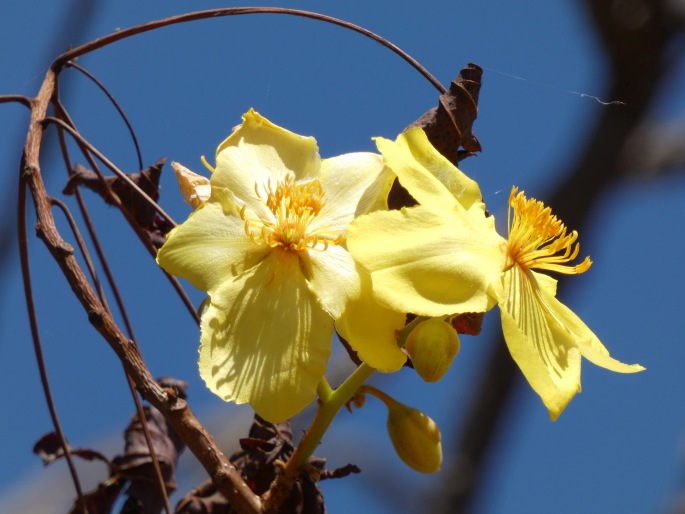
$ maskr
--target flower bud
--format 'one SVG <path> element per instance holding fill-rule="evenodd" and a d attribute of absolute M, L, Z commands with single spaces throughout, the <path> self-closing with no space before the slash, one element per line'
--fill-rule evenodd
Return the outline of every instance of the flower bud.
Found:
<path fill-rule="evenodd" d="M 385 401 L 389 411 L 387 426 L 392 443 L 399 457 L 414 470 L 424 473 L 434 473 L 440 470 L 442 458 L 441 435 L 439 429 L 433 420 L 419 410 L 409 407 L 391 399 L 391 401 Z"/>
<path fill-rule="evenodd" d="M 460 342 L 456 331 L 451 325 L 439 318 L 432 318 L 422 322 L 415 327 L 407 338 L 405 348 L 418 375 L 427 382 L 438 382 L 447 371 L 460 348 Z"/>
<path fill-rule="evenodd" d="M 209 179 L 203 176 L 197 174 L 177 162 L 172 162 L 171 165 L 177 177 L 181 191 L 186 202 L 196 209 L 201 205 L 208 200 L 211 194 L 211 188 Z"/>

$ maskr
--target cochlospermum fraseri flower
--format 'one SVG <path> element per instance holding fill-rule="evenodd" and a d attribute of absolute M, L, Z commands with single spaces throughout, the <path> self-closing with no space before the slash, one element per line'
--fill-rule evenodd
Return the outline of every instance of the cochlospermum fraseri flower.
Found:
<path fill-rule="evenodd" d="M 499 303 L 504 336 L 511 354 L 528 381 L 547 407 L 553 420 L 557 418 L 576 393 L 580 391 L 581 356 L 611 371 L 630 373 L 644 370 L 642 366 L 624 364 L 610 357 L 609 353 L 592 331 L 569 309 L 556 299 L 556 280 L 535 270 L 548 271 L 566 274 L 584 273 L 592 265 L 588 256 L 580 264 L 570 264 L 579 254 L 576 231 L 568 233 L 565 225 L 553 215 L 550 208 L 533 199 L 528 199 L 514 187 L 509 198 L 508 268 L 503 275 L 503 290 Z"/>
<path fill-rule="evenodd" d="M 244 122 L 217 148 L 216 167 L 211 173 L 209 197 L 204 182 L 178 166 L 184 194 L 196 209 L 186 221 L 171 231 L 156 260 L 168 272 L 185 278 L 199 289 L 208 293 L 209 299 L 201 315 L 200 373 L 209 388 L 224 400 L 250 404 L 262 418 L 275 423 L 291 417 L 313 400 L 329 356 L 335 320 L 341 315 L 350 299 L 361 296 L 361 279 L 346 246 L 347 228 L 354 217 L 384 207 L 392 179 L 378 154 L 356 152 L 321 161 L 314 138 L 300 136 L 276 126 L 252 110 L 243 116 Z M 354 338 L 348 342 L 374 367 L 383 367 L 374 348 L 359 346 Z M 397 370 L 406 359 L 396 347 L 390 349 L 399 356 L 388 366 Z"/>
<path fill-rule="evenodd" d="M 549 410 L 552 419 L 556 419 L 579 389 L 581 356 L 612 371 L 628 373 L 643 370 L 642 366 L 624 364 L 612 358 L 599 340 L 576 315 L 556 299 L 556 280 L 537 271 L 548 271 L 569 274 L 583 273 L 592 264 L 588 258 L 576 266 L 568 263 L 578 256 L 577 233 L 568 234 L 564 225 L 542 203 L 527 199 L 514 188 L 510 198 L 509 241 L 495 233 L 493 216 L 486 216 L 479 187 L 433 148 L 421 129 L 414 128 L 399 136 L 395 142 L 378 138 L 377 143 L 385 162 L 419 205 L 397 211 L 379 211 L 357 219 L 351 224 L 348 244 L 353 257 L 370 273 L 374 298 L 388 307 L 426 317 L 445 317 L 465 313 L 483 313 L 499 303 L 504 335 L 511 354 L 527 379 Z"/>

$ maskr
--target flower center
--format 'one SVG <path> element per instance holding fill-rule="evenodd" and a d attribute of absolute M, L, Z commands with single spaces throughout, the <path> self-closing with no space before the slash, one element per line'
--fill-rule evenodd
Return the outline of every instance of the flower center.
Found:
<path fill-rule="evenodd" d="M 325 227 L 312 230 L 310 226 L 313 220 L 318 216 L 325 204 L 325 193 L 318 179 L 296 184 L 293 175 L 288 175 L 283 181 L 279 181 L 274 187 L 269 179 L 266 185 L 262 184 L 263 191 L 259 191 L 259 184 L 255 184 L 255 192 L 273 214 L 275 221 L 270 221 L 246 215 L 246 205 L 240 211 L 240 217 L 244 221 L 246 234 L 254 243 L 267 245 L 271 247 L 281 246 L 290 250 L 326 250 L 329 245 L 340 245 L 344 240 L 344 235 L 340 233 L 334 234 L 326 233 Z"/>
<path fill-rule="evenodd" d="M 578 236 L 576 230 L 567 235 L 567 228 L 542 202 L 526 198 L 523 192 L 518 193 L 518 188 L 513 187 L 510 195 L 508 221 L 509 229 L 508 246 L 510 265 L 516 264 L 525 269 L 538 268 L 565 274 L 577 274 L 585 272 L 592 263 L 588 256 L 582 262 L 576 265 L 566 264 L 576 258 L 579 252 L 579 245 L 576 241 Z"/>

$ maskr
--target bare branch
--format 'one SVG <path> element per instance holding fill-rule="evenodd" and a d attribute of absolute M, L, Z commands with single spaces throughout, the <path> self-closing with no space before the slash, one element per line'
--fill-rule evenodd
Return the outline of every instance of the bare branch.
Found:
<path fill-rule="evenodd" d="M 59 56 L 52 65 L 52 69 L 56 71 L 61 69 L 68 62 L 88 53 L 113 43 L 141 33 L 172 25 L 205 19 L 229 16 L 256 14 L 277 14 L 303 17 L 337 25 L 370 38 L 394 52 L 413 67 L 437 89 L 441 94 L 446 91 L 443 85 L 417 61 L 408 54 L 392 43 L 380 36 L 362 27 L 337 18 L 313 12 L 294 9 L 273 7 L 234 7 L 199 11 L 175 16 L 143 24 L 113 33 L 73 49 Z"/>
<path fill-rule="evenodd" d="M 7 103 L 19 103 L 30 109 L 31 107 L 31 99 L 25 96 L 21 95 L 0 95 L 0 104 Z"/>
<path fill-rule="evenodd" d="M 98 150 L 86 140 L 72 127 L 64 121 L 54 117 L 46 117 L 43 123 L 53 123 L 58 125 L 65 130 L 89 151 L 109 168 L 113 172 L 133 189 L 171 225 L 175 226 L 176 224 L 172 218 L 145 192 L 136 184 L 122 171 L 117 167 Z"/>
<path fill-rule="evenodd" d="M 71 456 L 70 446 L 62 429 L 52 396 L 43 354 L 41 341 L 33 298 L 28 251 L 28 244 L 26 228 L 26 185 L 21 180 L 18 201 L 18 235 L 23 282 L 35 354 L 45 398 L 55 432 L 58 438 L 66 460 L 83 514 L 87 514 L 83 501 L 83 492 L 77 472 Z"/>
<path fill-rule="evenodd" d="M 87 77 L 102 90 L 120 115 L 128 130 L 135 148 L 138 161 L 138 166 L 141 171 L 144 167 L 142 156 L 138 139 L 128 118 L 119 104 L 108 90 L 98 79 L 85 69 L 72 61 L 66 63 L 65 67 L 75 69 Z"/>

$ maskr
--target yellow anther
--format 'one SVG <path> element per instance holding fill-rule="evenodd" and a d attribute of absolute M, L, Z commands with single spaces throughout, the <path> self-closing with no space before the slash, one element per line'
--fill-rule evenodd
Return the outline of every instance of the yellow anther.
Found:
<path fill-rule="evenodd" d="M 320 227 L 311 231 L 310 226 L 325 205 L 325 194 L 320 183 L 317 179 L 297 184 L 291 174 L 283 180 L 273 185 L 270 179 L 262 187 L 263 193 L 260 193 L 260 184 L 255 184 L 255 194 L 273 214 L 273 220 L 247 216 L 246 205 L 240 209 L 240 216 L 245 225 L 245 232 L 252 242 L 273 247 L 282 246 L 287 249 L 296 251 L 309 250 L 326 251 L 330 245 L 340 245 L 344 240 L 344 235 L 339 233 L 330 233 L 324 228 Z"/>
<path fill-rule="evenodd" d="M 565 274 L 577 274 L 582 273 L 590 267 L 592 261 L 587 256 L 582 263 L 575 265 L 566 264 L 576 258 L 579 252 L 578 235 L 576 230 L 567 235 L 567 228 L 542 202 L 526 198 L 524 192 L 518 192 L 518 188 L 513 187 L 509 199 L 509 257 L 511 261 L 511 265 L 516 264 L 525 269 L 543 269 Z"/>

